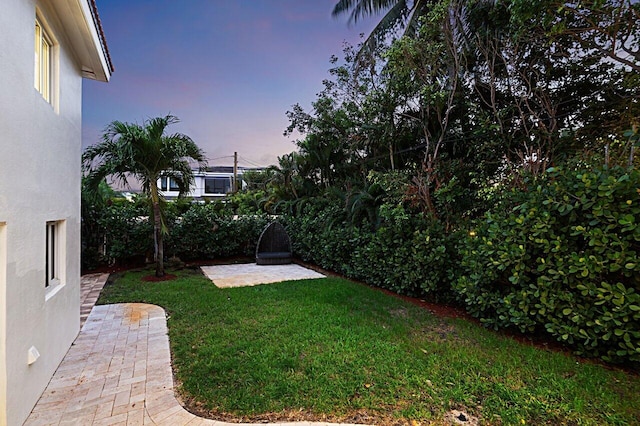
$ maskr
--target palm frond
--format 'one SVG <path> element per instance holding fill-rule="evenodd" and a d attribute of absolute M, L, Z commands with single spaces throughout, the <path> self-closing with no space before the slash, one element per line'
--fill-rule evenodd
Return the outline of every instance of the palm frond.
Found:
<path fill-rule="evenodd" d="M 332 17 L 336 18 L 337 17 L 344 14 L 345 13 L 352 9 L 357 0 L 339 0 L 337 4 L 335 5 L 333 10 L 332 13 Z"/>
<path fill-rule="evenodd" d="M 148 135 L 148 141 L 159 141 L 163 136 L 165 131 L 169 124 L 179 123 L 179 119 L 177 117 L 169 115 L 162 117 L 158 117 L 145 121 L 145 129 Z"/>
<path fill-rule="evenodd" d="M 182 196 L 188 194 L 191 186 L 195 180 L 194 175 L 190 166 L 187 161 L 183 160 L 177 160 L 170 163 L 170 168 L 162 174 L 169 177 L 172 177 L 178 185 L 179 192 L 179 196 Z"/>
<path fill-rule="evenodd" d="M 356 57 L 356 64 L 361 65 L 366 62 L 365 58 L 374 56 L 375 53 L 384 42 L 389 33 L 396 29 L 402 28 L 402 24 L 407 11 L 407 7 L 406 0 L 398 0 L 394 6 L 386 13 L 374 28 L 363 43 L 361 48 Z"/>
<path fill-rule="evenodd" d="M 368 57 L 374 56 L 375 53 L 393 33 L 397 31 L 401 37 L 408 36 L 412 37 L 417 35 L 420 24 L 420 17 L 424 16 L 429 12 L 436 2 L 435 0 L 340 0 L 335 6 L 331 16 L 336 17 L 350 12 L 349 24 L 355 23 L 362 18 L 386 12 L 362 44 L 361 48 L 356 57 L 356 66 L 360 67 L 366 63 Z"/>
<path fill-rule="evenodd" d="M 417 35 L 421 24 L 420 18 L 426 16 L 431 10 L 433 6 L 433 2 L 426 0 L 417 0 L 413 3 L 413 7 L 408 11 L 406 18 L 406 23 L 405 30 L 403 35 L 414 37 Z"/>
<path fill-rule="evenodd" d="M 393 6 L 398 0 L 340 0 L 334 8 L 332 15 L 334 18 L 349 12 L 351 9 L 349 20 L 349 24 L 355 24 L 361 19 L 377 14 Z"/>

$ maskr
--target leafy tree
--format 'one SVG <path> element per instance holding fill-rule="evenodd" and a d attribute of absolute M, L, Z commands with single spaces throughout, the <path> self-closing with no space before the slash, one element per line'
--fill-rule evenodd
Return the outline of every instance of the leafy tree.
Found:
<path fill-rule="evenodd" d="M 622 134 L 638 111 L 637 74 L 603 54 L 601 49 L 592 48 L 587 41 L 579 39 L 569 27 L 577 29 L 577 18 L 571 13 L 558 13 L 564 7 L 557 2 L 543 0 L 525 3 L 513 0 L 490 3 L 477 1 L 456 13 L 465 17 L 460 19 L 457 32 L 464 35 L 465 41 L 464 61 L 469 83 L 467 97 L 474 98 L 502 141 L 505 158 L 508 164 L 539 174 L 551 164 L 556 164 L 587 149 L 600 149 L 598 141 L 608 141 Z M 596 19 L 598 8 L 608 8 L 613 13 L 614 2 L 581 2 L 580 10 L 591 19 Z M 606 28 L 611 24 L 604 19 L 598 24 Z M 636 33 L 640 26 L 635 22 Z"/>
<path fill-rule="evenodd" d="M 352 23 L 365 16 L 387 13 L 380 24 L 394 22 L 385 31 L 404 27 L 410 37 L 386 38 L 373 49 L 345 47 L 343 64 L 335 57 L 331 58 L 330 79 L 323 81 L 324 89 L 307 113 L 298 104 L 287 114 L 291 123 L 285 134 L 296 130 L 305 136 L 299 143 L 298 182 L 314 183 L 324 197 L 330 189 L 347 195 L 368 192 L 366 176 L 372 171 L 409 170 L 414 174 L 407 196 L 413 207 L 444 221 L 446 230 L 455 229 L 456 223 L 481 214 L 488 207 L 480 194 L 499 182 L 521 187 L 524 173 L 538 175 L 552 165 L 560 164 L 573 157 L 605 151 L 634 160 L 625 132 L 636 123 L 640 110 L 638 76 L 622 61 L 616 61 L 588 43 L 604 42 L 602 38 L 588 40 L 576 37 L 575 32 L 594 35 L 595 28 L 585 31 L 581 22 L 599 22 L 620 40 L 630 34 L 636 34 L 637 22 L 630 19 L 637 9 L 626 0 L 579 3 L 580 19 L 554 11 L 560 7 L 558 0 L 536 0 L 530 3 L 520 0 L 436 0 L 424 1 L 345 0 L 337 3 L 335 13 L 351 12 Z M 625 45 L 627 50 L 635 48 L 635 37 Z M 621 164 L 619 157 L 609 163 Z"/>
<path fill-rule="evenodd" d="M 640 3 L 636 0 L 584 0 L 573 2 L 567 2 L 559 0 L 510 0 L 509 3 L 513 21 L 517 22 L 521 27 L 526 28 L 526 24 L 533 22 L 543 25 L 550 36 L 565 36 L 574 40 L 580 47 L 582 51 L 592 55 L 597 55 L 636 71 L 640 71 Z"/>
<path fill-rule="evenodd" d="M 247 190 L 266 190 L 267 185 L 269 181 L 273 179 L 273 171 L 267 168 L 262 170 L 247 170 L 243 173 L 242 178 L 244 184 L 243 188 Z"/>
<path fill-rule="evenodd" d="M 179 121 L 176 116 L 168 115 L 145 121 L 143 125 L 114 121 L 106 127 L 100 143 L 88 147 L 82 155 L 82 161 L 88 187 L 95 189 L 108 175 L 125 185 L 129 185 L 127 179 L 130 175 L 141 183 L 143 192 L 148 195 L 152 206 L 152 215 L 154 222 L 154 234 L 156 266 L 156 277 L 164 277 L 164 258 L 163 237 L 168 231 L 164 217 L 164 207 L 157 183 L 161 175 L 173 178 L 177 184 L 181 195 L 187 193 L 194 179 L 188 159 L 197 161 L 202 168 L 207 164 L 203 153 L 190 137 L 180 133 L 165 134 L 166 127 Z"/>
<path fill-rule="evenodd" d="M 297 142 L 300 154 L 306 161 L 306 177 L 313 181 L 318 187 L 326 189 L 336 184 L 343 178 L 351 174 L 353 162 L 347 142 L 353 133 L 354 124 L 346 112 L 341 106 L 338 101 L 321 93 L 318 100 L 312 104 L 314 109 L 313 115 L 305 112 L 298 105 L 294 106 L 294 110 L 288 113 L 291 124 L 285 134 L 289 134 L 294 128 L 300 132 L 306 134 L 305 138 Z"/>
<path fill-rule="evenodd" d="M 396 123 L 394 113 L 398 102 L 385 80 L 388 76 L 382 73 L 376 64 L 382 60 L 382 50 L 375 56 L 368 56 L 369 67 L 356 67 L 357 49 L 346 43 L 343 50 L 344 59 L 341 64 L 336 56 L 332 57 L 329 72 L 333 78 L 323 81 L 324 88 L 312 104 L 312 110 L 308 112 L 297 104 L 287 114 L 291 122 L 284 135 L 290 135 L 294 130 L 305 136 L 298 141 L 299 153 L 304 159 L 304 167 L 300 167 L 300 174 L 325 190 L 337 186 L 346 189 L 354 185 L 362 187 L 365 183 L 368 169 L 392 170 L 403 165 L 395 152 L 403 149 L 413 141 L 408 137 L 402 122 Z"/>
<path fill-rule="evenodd" d="M 116 194 L 106 181 L 102 181 L 93 191 L 89 189 L 85 178 L 83 178 L 81 189 L 81 231 L 82 257 L 81 261 L 83 270 L 92 269 L 98 266 L 102 254 L 102 248 L 104 233 L 99 221 L 105 210 Z"/>
<path fill-rule="evenodd" d="M 441 152 L 446 142 L 452 120 L 458 107 L 459 81 L 461 67 L 454 33 L 451 24 L 449 9 L 444 3 L 431 10 L 425 17 L 430 24 L 422 25 L 417 37 L 398 40 L 394 42 L 388 54 L 389 62 L 385 72 L 390 73 L 389 83 L 404 101 L 397 109 L 396 114 L 415 123 L 420 130 L 419 142 L 424 148 L 424 156 L 422 162 L 422 171 L 426 177 L 425 198 L 427 209 L 432 215 L 436 214 L 431 193 L 432 184 L 438 186 L 440 179 L 438 172 Z"/>

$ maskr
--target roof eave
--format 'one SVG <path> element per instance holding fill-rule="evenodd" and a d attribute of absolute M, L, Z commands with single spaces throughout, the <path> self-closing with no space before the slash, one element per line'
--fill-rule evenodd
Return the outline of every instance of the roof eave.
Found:
<path fill-rule="evenodd" d="M 114 69 L 110 56 L 104 33 L 99 17 L 95 0 L 53 0 L 52 3 L 57 10 L 69 38 L 73 50 L 81 68 L 82 77 L 107 82 L 109 81 Z"/>

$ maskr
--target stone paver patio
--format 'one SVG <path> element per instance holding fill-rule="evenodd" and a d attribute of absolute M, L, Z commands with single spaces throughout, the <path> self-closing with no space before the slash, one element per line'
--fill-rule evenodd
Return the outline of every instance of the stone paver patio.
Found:
<path fill-rule="evenodd" d="M 158 306 L 136 303 L 94 306 L 81 331 L 27 420 L 24 426 L 49 425 L 139 425 L 194 426 L 203 425 L 230 426 L 238 424 L 200 418 L 186 411 L 175 398 L 165 311 Z M 82 282 L 82 304 L 85 311 L 94 303 L 108 276 L 104 274 L 97 276 L 84 276 Z M 278 425 L 326 425 L 330 423 L 293 422 Z M 278 280 L 301 279 L 283 276 Z"/>
<path fill-rule="evenodd" d="M 238 264 L 224 265 L 202 266 L 201 268 L 204 274 L 213 281 L 216 286 L 222 288 L 248 286 L 294 280 L 325 278 L 324 275 L 297 264 L 275 265 L 258 265 L 253 263 L 251 264 Z"/>

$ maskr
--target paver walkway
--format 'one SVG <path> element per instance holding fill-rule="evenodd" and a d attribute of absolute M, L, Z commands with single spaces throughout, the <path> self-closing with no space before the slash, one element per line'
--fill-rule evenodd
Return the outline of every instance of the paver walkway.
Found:
<path fill-rule="evenodd" d="M 186 411 L 175 398 L 165 311 L 158 306 L 135 303 L 94 306 L 80 333 L 26 422 L 24 426 L 49 425 L 137 425 L 196 426 L 200 425 L 239 426 L 235 424 L 200 418 Z M 107 279 L 103 277 L 83 277 L 83 286 L 93 287 L 81 293 L 95 296 L 95 286 L 102 286 Z M 292 422 L 279 425 L 329 425 L 329 423 Z"/>
<path fill-rule="evenodd" d="M 85 323 L 101 292 L 109 276 L 109 273 L 97 273 L 95 274 L 86 274 L 81 277 L 81 307 L 80 311 L 81 321 L 81 328 Z"/>

